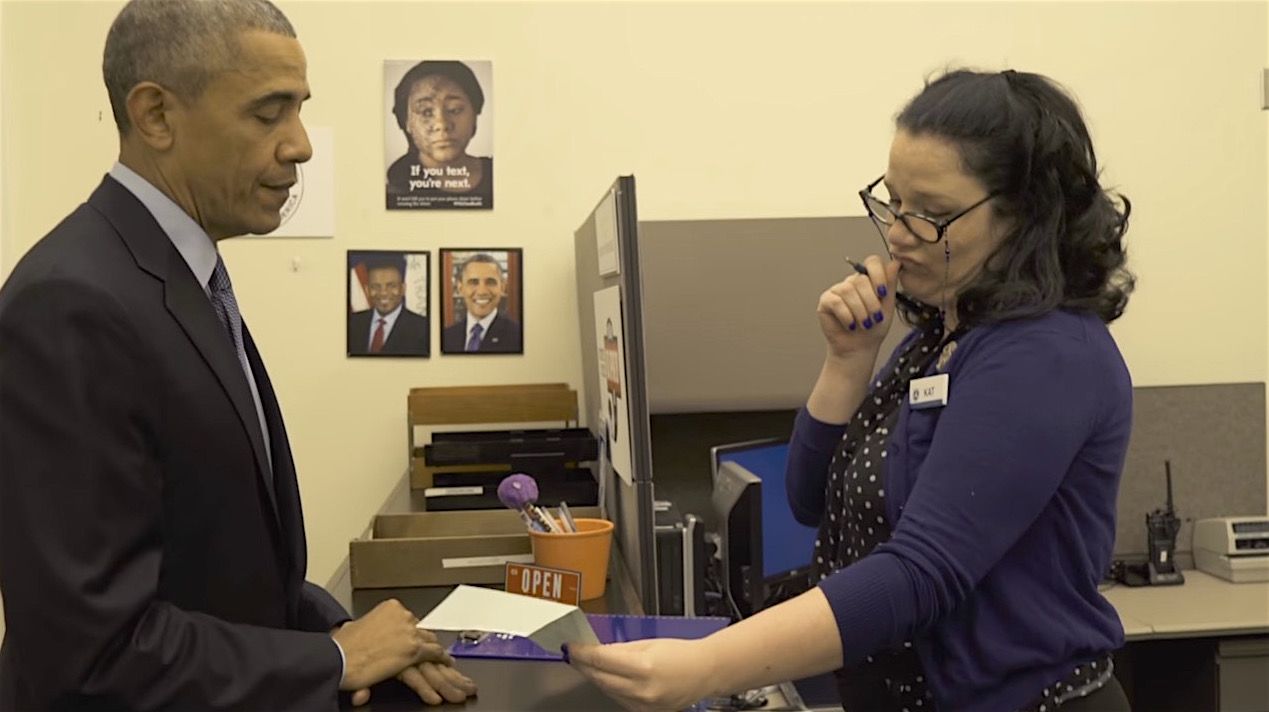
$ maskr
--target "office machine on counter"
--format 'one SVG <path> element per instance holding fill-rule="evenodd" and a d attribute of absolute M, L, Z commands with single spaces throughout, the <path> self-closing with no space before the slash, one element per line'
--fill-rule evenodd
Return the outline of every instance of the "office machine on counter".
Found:
<path fill-rule="evenodd" d="M 1269 581 L 1269 517 L 1263 516 L 1248 517 L 1223 517 L 1199 520 L 1195 522 L 1193 534 L 1193 550 L 1196 568 L 1212 575 L 1234 582 Z"/>
<path fill-rule="evenodd" d="M 598 459 L 598 443 L 587 428 L 565 428 L 557 429 L 439 432 L 433 434 L 431 443 L 419 448 L 428 466 L 489 466 L 490 471 L 436 472 L 432 486 L 424 491 L 427 511 L 445 511 L 502 508 L 497 493 L 498 484 L 507 473 L 505 468 L 530 475 L 537 481 L 539 492 L 537 503 L 543 506 L 558 507 L 562 501 L 574 507 L 597 505 L 598 487 L 592 471 L 584 463 Z"/>

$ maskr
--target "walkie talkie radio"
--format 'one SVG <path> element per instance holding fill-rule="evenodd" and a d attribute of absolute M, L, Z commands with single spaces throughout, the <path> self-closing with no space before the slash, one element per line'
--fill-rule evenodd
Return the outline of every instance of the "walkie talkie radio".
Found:
<path fill-rule="evenodd" d="M 1184 583 L 1184 577 L 1175 561 L 1176 537 L 1180 527 L 1180 519 L 1176 516 L 1173 505 L 1172 484 L 1170 466 L 1170 461 L 1165 460 L 1165 467 L 1167 487 L 1167 500 L 1165 509 L 1156 509 L 1146 515 L 1147 535 L 1149 553 L 1148 570 L 1149 585 L 1174 585 Z"/>

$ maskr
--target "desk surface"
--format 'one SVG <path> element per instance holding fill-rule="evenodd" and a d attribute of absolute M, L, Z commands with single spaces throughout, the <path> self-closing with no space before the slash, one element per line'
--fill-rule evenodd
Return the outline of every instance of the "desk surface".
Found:
<path fill-rule="evenodd" d="M 618 708 L 614 703 L 570 666 L 562 662 L 551 661 L 462 658 L 457 661 L 459 669 L 476 682 L 479 694 L 464 704 L 429 707 L 423 704 L 414 693 L 395 681 L 381 684 L 372 689 L 372 698 L 369 706 L 356 708 L 357 712 L 395 712 L 433 710 L 485 710 L 503 712 L 510 710 L 534 710 L 568 712 L 592 712 Z M 454 587 L 411 587 L 388 589 L 360 589 L 352 591 L 352 614 L 359 617 L 384 600 L 395 598 L 421 618 L 447 596 Z M 619 553 L 614 550 L 610 568 L 610 576 L 604 597 L 582 603 L 580 607 L 588 613 L 641 613 L 642 609 L 629 577 L 625 575 Z M 447 645 L 455 639 L 457 633 L 436 631 L 437 636 Z"/>
<path fill-rule="evenodd" d="M 1178 586 L 1157 586 L 1131 587 L 1117 585 L 1102 592 L 1119 613 L 1127 639 L 1173 638 L 1238 634 L 1269 633 L 1269 582 L 1232 583 L 1197 570 L 1184 570 L 1185 583 Z"/>

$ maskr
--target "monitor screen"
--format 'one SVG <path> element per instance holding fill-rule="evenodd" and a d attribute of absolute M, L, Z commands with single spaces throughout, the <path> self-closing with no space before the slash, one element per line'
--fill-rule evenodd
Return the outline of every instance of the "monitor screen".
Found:
<path fill-rule="evenodd" d="M 787 440 L 769 439 L 719 446 L 713 449 L 713 468 L 716 476 L 718 466 L 723 462 L 734 462 L 758 477 L 762 483 L 762 558 L 764 578 L 771 579 L 811 565 L 817 529 L 797 523 L 788 504 L 785 487 L 785 469 L 788 452 Z"/>

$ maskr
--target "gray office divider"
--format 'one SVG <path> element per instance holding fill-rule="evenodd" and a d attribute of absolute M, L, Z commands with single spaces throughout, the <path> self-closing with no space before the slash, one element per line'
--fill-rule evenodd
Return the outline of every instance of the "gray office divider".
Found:
<path fill-rule="evenodd" d="M 605 506 L 615 525 L 615 539 L 646 614 L 657 614 L 658 604 L 654 534 L 651 448 L 645 372 L 644 320 L 640 307 L 640 271 L 637 216 L 634 177 L 624 176 L 618 179 L 575 233 L 575 249 L 585 417 L 588 427 L 600 436 L 600 394 L 596 392 L 599 370 L 595 328 L 594 293 L 619 284 L 621 290 L 626 372 L 623 386 L 629 407 L 629 421 L 626 436 L 630 443 L 633 472 L 631 485 L 626 485 L 618 476 L 606 483 Z M 614 210 L 620 273 L 608 276 L 600 276 L 596 220 L 613 220 Z"/>
<path fill-rule="evenodd" d="M 772 219 L 677 221 L 641 221 L 639 244 L 642 270 L 649 403 L 653 414 L 718 411 L 748 411 L 796 408 L 805 403 L 823 362 L 826 347 L 815 312 L 820 293 L 853 272 L 846 257 L 861 261 L 870 254 L 884 254 L 884 244 L 875 227 L 866 216 Z M 908 331 L 901 322 L 892 328 L 882 349 L 887 354 Z"/>
<path fill-rule="evenodd" d="M 1192 524 L 1195 519 L 1219 516 L 1265 514 L 1266 491 L 1265 383 L 1138 387 L 1134 389 L 1134 419 L 1132 436 L 1119 491 L 1115 555 L 1133 557 L 1146 554 L 1145 513 L 1163 505 L 1166 497 L 1164 460 L 1171 461 L 1175 508 L 1183 523 L 1177 538 L 1177 551 L 1182 554 L 1182 565 L 1189 565 L 1187 554 L 1192 551 Z"/>

